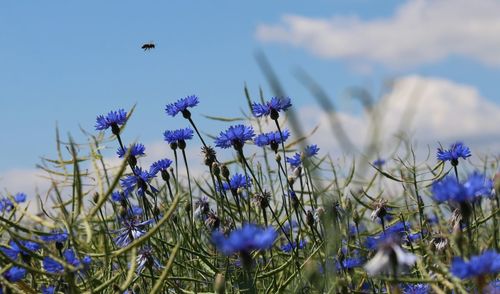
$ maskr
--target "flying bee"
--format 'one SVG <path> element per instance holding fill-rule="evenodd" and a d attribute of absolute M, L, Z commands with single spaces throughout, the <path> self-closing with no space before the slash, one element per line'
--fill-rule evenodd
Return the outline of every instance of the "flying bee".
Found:
<path fill-rule="evenodd" d="M 149 42 L 144 44 L 143 44 L 141 48 L 142 49 L 145 51 L 147 51 L 151 49 L 154 49 L 155 48 L 155 44 L 153 42 Z"/>

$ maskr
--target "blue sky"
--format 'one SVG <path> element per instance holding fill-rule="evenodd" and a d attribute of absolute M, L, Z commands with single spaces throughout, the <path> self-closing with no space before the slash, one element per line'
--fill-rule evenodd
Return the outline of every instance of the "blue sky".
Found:
<path fill-rule="evenodd" d="M 197 113 L 220 116 L 240 116 L 239 108 L 246 107 L 242 87 L 246 83 L 255 98 L 261 86 L 269 98 L 272 94 L 255 61 L 254 54 L 260 49 L 270 60 L 297 108 L 306 107 L 315 102 L 293 75 L 293 70 L 300 67 L 306 70 L 334 97 L 340 97 L 347 87 L 355 85 L 377 91 L 384 79 L 412 74 L 441 78 L 473 87 L 477 90 L 480 96 L 497 105 L 500 101 L 497 87 L 500 68 L 489 52 L 497 47 L 485 42 L 485 51 L 466 48 L 462 51 L 444 53 L 439 57 L 428 58 L 424 53 L 421 61 L 401 67 L 376 59 L 378 55 L 358 62 L 354 53 L 347 59 L 344 53 L 333 52 L 328 56 L 317 54 L 304 43 L 294 41 L 297 36 L 291 34 L 287 40 L 276 40 L 276 35 L 270 34 L 263 38 L 256 33 L 259 26 L 283 27 L 283 16 L 290 15 L 326 20 L 336 17 L 356 17 L 357 21 L 369 25 L 380 20 L 393 18 L 397 10 L 411 1 L 385 1 L 351 0 L 347 1 L 317 1 L 313 3 L 304 1 L 167 1 L 87 1 L 78 3 L 65 1 L 4 1 L 0 3 L 0 131 L 2 135 L 0 173 L 16 168 L 33 168 L 41 156 L 55 155 L 54 130 L 57 121 L 63 134 L 71 133 L 80 140 L 79 127 L 92 131 L 96 116 L 118 108 L 129 108 L 137 102 L 137 110 L 126 132 L 126 140 L 139 139 L 144 142 L 160 141 L 164 130 L 184 126 L 184 120 L 167 118 L 164 112 L 164 104 L 194 93 L 202 99 Z M 336 99 L 345 112 L 357 112 L 356 104 Z M 208 131 L 215 133 L 222 125 L 206 121 L 197 114 L 196 119 L 206 124 Z M 144 53 L 139 47 L 147 41 L 155 41 L 157 49 Z M 478 55 L 483 52 L 488 55 L 491 65 Z M 474 14 L 481 16 L 481 10 Z"/>

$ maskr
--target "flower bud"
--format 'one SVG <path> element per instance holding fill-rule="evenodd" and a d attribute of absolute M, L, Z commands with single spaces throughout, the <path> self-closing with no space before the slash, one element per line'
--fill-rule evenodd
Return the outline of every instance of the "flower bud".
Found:
<path fill-rule="evenodd" d="M 214 162 L 212 164 L 211 170 L 212 169 L 213 174 L 217 177 L 220 175 L 221 171 L 221 170 L 218 163 Z"/>
<path fill-rule="evenodd" d="M 221 173 L 224 178 L 229 178 L 230 174 L 229 170 L 225 164 L 222 164 L 221 169 Z"/>

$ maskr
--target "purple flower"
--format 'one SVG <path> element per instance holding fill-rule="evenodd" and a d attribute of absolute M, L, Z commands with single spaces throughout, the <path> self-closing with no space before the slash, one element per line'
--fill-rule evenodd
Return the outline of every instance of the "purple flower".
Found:
<path fill-rule="evenodd" d="M 55 288 L 56 290 L 55 286 L 47 286 L 43 285 L 41 288 L 42 294 L 54 294 L 55 292 Z"/>
<path fill-rule="evenodd" d="M 171 166 L 172 162 L 172 160 L 168 159 L 165 158 L 157 161 L 152 164 L 150 168 L 150 174 L 155 174 L 155 175 L 159 172 L 167 171 L 170 166 Z"/>
<path fill-rule="evenodd" d="M 144 156 L 145 154 L 145 147 L 143 144 L 137 143 L 139 144 L 132 144 L 131 147 L 130 156 L 138 157 L 139 156 Z M 123 158 L 126 153 L 128 149 L 128 148 L 125 147 L 123 150 L 120 146 L 117 151 L 117 156 L 118 154 L 119 158 Z"/>
<path fill-rule="evenodd" d="M 236 173 L 230 178 L 229 183 L 225 182 L 221 184 L 223 184 L 223 189 L 224 191 L 233 190 L 237 190 L 240 188 L 247 188 L 251 186 L 251 184 L 250 180 L 247 176 L 237 173 Z"/>
<path fill-rule="evenodd" d="M 294 169 L 302 164 L 302 158 L 309 158 L 314 156 L 318 154 L 319 148 L 315 144 L 313 145 L 309 145 L 305 148 L 303 153 L 302 154 L 298 153 L 295 153 L 293 157 L 286 157 L 286 160 Z"/>
<path fill-rule="evenodd" d="M 250 126 L 245 126 L 240 124 L 240 125 L 231 126 L 225 131 L 220 133 L 218 137 L 216 138 L 215 143 L 216 146 L 224 149 L 232 147 L 238 150 L 242 149 L 246 141 L 252 140 L 254 136 L 254 129 Z"/>
<path fill-rule="evenodd" d="M 457 142 L 453 144 L 452 144 L 448 150 L 443 150 L 442 148 L 438 148 L 437 157 L 437 159 L 444 162 L 445 161 L 449 161 L 453 164 L 451 165 L 456 165 L 458 164 L 458 160 L 460 157 L 464 159 L 471 156 L 471 152 L 470 149 L 461 142 Z"/>
<path fill-rule="evenodd" d="M 15 202 L 18 203 L 22 203 L 26 201 L 27 195 L 24 193 L 17 193 L 14 197 Z"/>
<path fill-rule="evenodd" d="M 278 235 L 276 231 L 273 227 L 261 228 L 253 224 L 245 224 L 241 229 L 231 232 L 227 238 L 219 231 L 215 231 L 212 235 L 212 241 L 218 249 L 226 255 L 230 255 L 237 252 L 249 252 L 253 250 L 262 250 L 269 249 L 273 244 Z"/>
<path fill-rule="evenodd" d="M 286 97 L 277 98 L 279 97 L 274 97 L 269 101 L 263 104 L 257 103 L 252 103 L 252 109 L 253 113 L 256 117 L 269 116 L 273 119 L 278 119 L 280 111 L 286 111 L 292 105 L 290 98 Z"/>
<path fill-rule="evenodd" d="M 23 279 L 26 275 L 26 269 L 16 266 L 12 266 L 4 275 L 6 279 L 10 282 L 17 282 Z"/>
<path fill-rule="evenodd" d="M 431 189 L 435 200 L 438 202 L 452 201 L 453 202 L 469 202 L 479 198 L 482 196 L 490 196 L 492 192 L 493 186 L 492 181 L 476 171 L 475 173 L 470 174 L 467 180 L 464 184 L 459 183 L 454 176 L 448 176 L 433 184 Z"/>
<path fill-rule="evenodd" d="M 97 130 L 105 130 L 109 128 L 110 127 L 112 127 L 113 133 L 115 134 L 119 133 L 119 129 L 118 126 L 121 125 L 125 124 L 125 123 L 127 119 L 127 113 L 122 109 L 117 110 L 119 111 L 111 111 L 105 116 L 101 115 L 97 116 L 95 128 Z"/>
<path fill-rule="evenodd" d="M 462 279 L 464 279 L 486 275 L 491 274 L 495 275 L 500 272 L 500 254 L 493 250 L 489 250 L 478 256 L 473 256 L 469 261 L 465 261 L 459 257 L 455 257 L 452 261 L 451 267 L 450 271 L 456 276 Z"/>
<path fill-rule="evenodd" d="M 380 169 L 386 162 L 384 159 L 381 159 L 379 158 L 375 160 L 372 164 L 376 167 Z"/>
<path fill-rule="evenodd" d="M 114 233 L 118 233 L 118 236 L 114 240 L 115 244 L 120 247 L 125 247 L 131 243 L 134 240 L 144 235 L 146 232 L 145 228 L 154 221 L 152 220 L 148 220 L 143 222 L 139 222 L 136 218 L 132 218 L 128 219 L 124 219 L 122 223 L 122 227 Z"/>
<path fill-rule="evenodd" d="M 62 273 L 64 270 L 64 268 L 60 263 L 49 257 L 44 257 L 43 262 L 42 260 L 43 267 L 47 272 L 55 274 L 56 273 Z"/>
<path fill-rule="evenodd" d="M 64 232 L 58 233 L 54 233 L 40 236 L 40 239 L 46 242 L 57 242 L 61 243 L 65 242 L 68 238 L 68 234 L 65 230 Z"/>
<path fill-rule="evenodd" d="M 261 134 L 255 137 L 254 142 L 257 146 L 263 147 L 269 145 L 270 145 L 272 149 L 276 151 L 278 148 L 278 144 L 279 144 L 286 141 L 290 135 L 290 131 L 286 129 L 281 133 L 278 131 L 266 133 Z"/>
<path fill-rule="evenodd" d="M 156 257 L 154 257 L 152 248 L 148 246 L 146 246 L 140 249 L 136 259 L 137 265 L 136 271 L 137 273 L 141 273 L 146 266 L 151 266 L 153 269 L 158 270 L 162 267 L 159 261 Z"/>
<path fill-rule="evenodd" d="M 189 111 L 186 109 L 194 107 L 199 103 L 199 100 L 197 96 L 193 95 L 182 98 L 175 102 L 170 104 L 167 104 L 165 110 L 167 114 L 173 117 L 175 117 L 179 112 L 183 112 L 184 117 L 189 118 L 190 116 Z"/>
<path fill-rule="evenodd" d="M 292 251 L 296 248 L 301 249 L 305 248 L 306 242 L 304 239 L 301 239 L 298 243 L 298 245 L 295 241 L 289 242 L 288 242 L 280 247 L 281 250 L 288 253 Z"/>
<path fill-rule="evenodd" d="M 402 285 L 403 294 L 426 294 L 430 293 L 430 285 L 428 284 L 416 283 L 418 284 L 408 284 Z"/>
<path fill-rule="evenodd" d="M 148 183 L 156 176 L 149 172 L 138 167 L 134 168 L 135 173 L 133 175 L 129 175 L 124 179 L 120 180 L 120 184 L 124 190 L 125 194 L 129 194 L 137 188 L 137 192 L 140 196 L 144 196 L 144 195 L 148 188 L 148 185 L 153 191 L 157 191 Z"/>
<path fill-rule="evenodd" d="M 186 146 L 186 142 L 184 141 L 192 139 L 194 131 L 190 128 L 183 128 L 185 129 L 180 129 L 172 131 L 168 130 L 164 132 L 164 140 L 168 142 L 172 147 L 174 143 L 175 147 L 171 148 L 175 149 L 178 145 L 180 149 L 184 149 Z"/>

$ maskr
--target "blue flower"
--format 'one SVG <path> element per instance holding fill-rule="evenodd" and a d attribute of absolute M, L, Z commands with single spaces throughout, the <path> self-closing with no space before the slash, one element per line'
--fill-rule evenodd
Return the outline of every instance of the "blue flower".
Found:
<path fill-rule="evenodd" d="M 253 114 L 257 117 L 267 116 L 271 115 L 271 119 L 277 119 L 280 111 L 286 111 L 292 105 L 289 97 L 283 97 L 279 98 L 274 96 L 271 100 L 263 104 L 257 103 L 252 103 L 252 108 Z"/>
<path fill-rule="evenodd" d="M 18 203 L 22 203 L 26 201 L 27 195 L 24 193 L 17 193 L 14 197 L 15 202 Z"/>
<path fill-rule="evenodd" d="M 47 286 L 43 285 L 41 288 L 42 294 L 54 294 L 55 292 L 55 288 L 56 290 L 55 286 Z"/>
<path fill-rule="evenodd" d="M 182 112 L 185 116 L 184 112 L 188 111 L 187 108 L 191 108 L 195 106 L 199 103 L 199 100 L 197 96 L 193 95 L 182 98 L 175 102 L 170 104 L 167 104 L 165 110 L 167 114 L 173 117 L 174 117 L 180 112 Z"/>
<path fill-rule="evenodd" d="M 122 225 L 124 226 L 115 232 L 119 234 L 114 240 L 115 244 L 120 247 L 124 247 L 130 244 L 134 240 L 144 235 L 146 232 L 145 228 L 154 221 L 152 220 L 148 220 L 143 222 L 139 222 L 136 218 L 132 218 L 128 219 L 124 219 Z"/>
<path fill-rule="evenodd" d="M 481 276 L 491 274 L 495 275 L 500 272 L 500 254 L 493 250 L 489 250 L 478 256 L 473 256 L 468 262 L 459 257 L 455 257 L 452 261 L 451 267 L 450 271 L 456 276 L 462 279 Z"/>
<path fill-rule="evenodd" d="M 376 158 L 375 162 L 374 160 L 372 164 L 376 167 L 380 169 L 381 167 L 387 162 L 383 159 L 378 158 L 377 160 Z"/>
<path fill-rule="evenodd" d="M 285 243 L 287 244 L 282 245 L 280 249 L 284 252 L 288 252 L 287 253 L 291 252 L 291 251 L 296 248 L 301 249 L 305 248 L 306 242 L 304 239 L 301 239 L 298 244 L 298 246 L 297 247 L 297 243 L 294 241 L 290 243 L 290 242 Z"/>
<path fill-rule="evenodd" d="M 54 294 L 55 292 L 55 288 L 56 290 L 55 286 L 48 286 L 42 285 L 41 289 L 42 293 L 43 294 Z"/>
<path fill-rule="evenodd" d="M 13 208 L 14 210 L 14 206 L 12 202 L 9 198 L 5 198 L 5 197 L 1 199 L 0 200 L 0 211 L 4 212 L 5 211 L 9 212 L 12 211 Z"/>
<path fill-rule="evenodd" d="M 112 201 L 116 202 L 120 202 L 125 200 L 127 197 L 128 196 L 124 193 L 119 191 L 116 191 L 112 193 L 111 196 Z"/>
<path fill-rule="evenodd" d="M 131 148 L 130 155 L 136 157 L 145 155 L 145 147 L 143 144 L 137 143 L 139 144 L 132 144 L 130 148 Z M 123 148 L 123 150 L 120 146 L 117 151 L 117 156 L 118 154 L 119 158 L 123 158 L 126 153 L 128 149 L 127 147 Z"/>
<path fill-rule="evenodd" d="M 430 293 L 430 285 L 428 284 L 416 283 L 418 284 L 406 284 L 401 286 L 403 293 L 404 294 L 426 294 Z"/>
<path fill-rule="evenodd" d="M 304 151 L 305 155 L 307 158 L 312 157 L 318 154 L 319 148 L 315 143 L 314 145 L 310 145 L 306 146 L 305 150 Z"/>
<path fill-rule="evenodd" d="M 444 162 L 445 161 L 449 161 L 453 164 L 451 165 L 456 165 L 458 164 L 458 160 L 461 156 L 464 159 L 471 156 L 471 152 L 470 149 L 461 142 L 457 142 L 453 144 L 452 144 L 448 150 L 444 150 L 440 148 L 438 148 L 437 157 L 437 159 Z"/>
<path fill-rule="evenodd" d="M 62 232 L 60 233 L 54 233 L 40 236 L 40 239 L 46 242 L 57 242 L 61 243 L 65 242 L 68 238 L 68 233 L 66 232 Z"/>
<path fill-rule="evenodd" d="M 60 263 L 49 257 L 44 257 L 43 262 L 42 260 L 43 267 L 47 272 L 55 274 L 56 273 L 62 273 L 64 270 L 64 268 Z"/>
<path fill-rule="evenodd" d="M 156 257 L 154 257 L 152 248 L 148 246 L 144 246 L 144 247 L 140 249 L 136 259 L 137 265 L 136 271 L 137 273 L 141 273 L 145 267 L 147 265 L 152 267 L 153 269 L 158 270 L 162 267 L 159 261 Z"/>
<path fill-rule="evenodd" d="M 246 141 L 252 140 L 255 134 L 253 128 L 250 126 L 245 126 L 240 124 L 240 125 L 231 126 L 225 131 L 220 133 L 218 137 L 216 138 L 215 143 L 216 147 L 224 148 L 224 149 L 228 148 L 233 147 L 238 150 L 243 148 Z"/>
<path fill-rule="evenodd" d="M 63 254 L 64 257 L 67 263 L 75 267 L 78 267 L 80 264 L 80 260 L 77 258 L 75 253 L 73 249 L 66 249 Z"/>
<path fill-rule="evenodd" d="M 236 173 L 230 178 L 229 183 L 225 182 L 221 184 L 223 184 L 223 189 L 224 191 L 233 190 L 237 190 L 240 188 L 248 188 L 251 186 L 251 182 L 249 178 L 247 176 L 237 173 Z"/>
<path fill-rule="evenodd" d="M 140 196 L 144 196 L 145 193 L 148 187 L 149 186 L 152 190 L 156 191 L 149 183 L 156 175 L 152 174 L 145 170 L 143 170 L 139 167 L 134 168 L 134 174 L 128 176 L 124 179 L 120 179 L 120 184 L 124 190 L 125 194 L 129 194 L 137 188 L 137 192 Z"/>
<path fill-rule="evenodd" d="M 350 270 L 361 266 L 364 262 L 361 258 L 355 257 L 351 257 L 353 258 L 346 258 L 342 260 L 342 262 L 337 261 L 336 263 L 336 267 L 338 271 L 343 270 Z"/>
<path fill-rule="evenodd" d="M 137 216 L 141 216 L 143 214 L 143 210 L 140 206 L 134 205 L 132 205 L 131 211 L 132 215 Z"/>
<path fill-rule="evenodd" d="M 471 174 L 470 174 L 467 180 L 463 185 L 466 190 L 468 194 L 472 195 L 477 198 L 483 196 L 491 196 L 493 188 L 493 183 L 491 179 L 485 177 L 484 175 L 477 171 L 475 171 Z"/>
<path fill-rule="evenodd" d="M 464 184 L 459 183 L 456 178 L 450 175 L 439 181 L 432 184 L 432 190 L 431 188 L 435 201 L 440 202 L 450 201 L 457 202 L 465 202 L 472 201 L 486 195 L 487 196 L 491 195 L 493 187 L 492 181 L 488 179 L 483 175 L 475 171 L 474 173 L 470 174 L 467 180 Z"/>
<path fill-rule="evenodd" d="M 156 174 L 159 172 L 163 171 L 167 171 L 170 166 L 171 166 L 172 162 L 172 160 L 168 159 L 165 158 L 157 161 L 152 164 L 150 168 L 150 174 Z"/>
<path fill-rule="evenodd" d="M 278 131 L 266 133 L 261 134 L 255 137 L 254 142 L 257 146 L 263 147 L 269 145 L 270 144 L 272 148 L 274 144 L 276 150 L 278 145 L 279 144 L 286 141 L 290 135 L 290 131 L 286 129 L 281 133 Z"/>
<path fill-rule="evenodd" d="M 109 128 L 110 127 L 112 127 L 113 131 L 114 132 L 115 132 L 117 128 L 119 132 L 118 126 L 121 125 L 125 124 L 125 123 L 127 119 L 127 113 L 122 109 L 117 110 L 119 111 L 111 111 L 105 116 L 101 115 L 97 116 L 95 128 L 97 130 L 105 130 Z"/>
<path fill-rule="evenodd" d="M 19 254 L 30 255 L 30 252 L 28 252 L 22 249 L 18 244 L 18 242 L 25 248 L 30 251 L 36 251 L 40 249 L 41 248 L 39 244 L 31 241 L 17 241 L 11 240 L 9 243 L 10 248 L 6 247 L 1 247 L 2 252 L 8 257 L 12 260 L 17 260 Z"/>
<path fill-rule="evenodd" d="M 294 156 L 290 157 L 286 157 L 286 161 L 294 168 L 295 168 L 301 165 L 302 161 L 301 156 L 299 153 L 295 153 Z"/>
<path fill-rule="evenodd" d="M 273 244 L 278 235 L 276 231 L 273 227 L 261 228 L 253 224 L 245 224 L 241 229 L 231 232 L 227 238 L 219 231 L 217 231 L 212 234 L 212 241 L 218 249 L 226 255 L 230 255 L 237 252 L 249 252 L 253 250 L 264 250 L 270 248 Z"/>
<path fill-rule="evenodd" d="M 190 128 L 184 128 L 186 129 L 182 129 L 174 130 L 175 131 L 168 130 L 164 132 L 164 140 L 171 144 L 175 143 L 179 144 L 179 141 L 184 141 L 192 139 L 193 135 L 193 130 Z"/>
<path fill-rule="evenodd" d="M 17 282 L 25 278 L 26 274 L 26 269 L 16 266 L 12 266 L 4 275 L 7 280 L 11 282 Z"/>
<path fill-rule="evenodd" d="M 317 145 L 313 144 L 315 145 L 309 145 L 305 148 L 303 154 L 295 153 L 293 157 L 286 157 L 286 160 L 294 169 L 302 164 L 302 158 L 309 158 L 314 156 L 318 154 L 319 149 Z"/>

